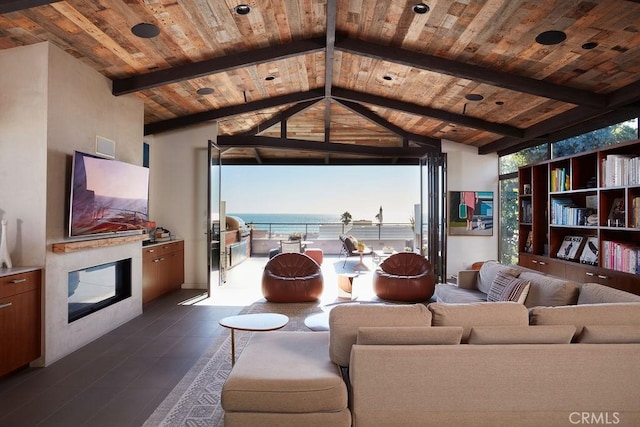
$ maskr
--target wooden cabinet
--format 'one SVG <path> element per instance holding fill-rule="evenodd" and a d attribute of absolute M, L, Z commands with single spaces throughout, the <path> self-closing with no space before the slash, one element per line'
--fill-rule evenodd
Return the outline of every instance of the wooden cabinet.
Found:
<path fill-rule="evenodd" d="M 142 300 L 146 303 L 168 292 L 179 289 L 184 282 L 184 241 L 177 241 L 165 242 L 143 247 L 142 277 L 143 287 Z"/>
<path fill-rule="evenodd" d="M 640 206 L 640 139 L 566 157 L 554 159 L 520 168 L 518 173 L 519 181 L 519 265 L 580 282 L 595 282 L 634 293 L 640 294 Z M 579 249 L 574 258 L 570 240 L 581 242 L 575 245 Z"/>
<path fill-rule="evenodd" d="M 0 278 L 0 376 L 1 376 L 27 365 L 41 356 L 41 270 L 15 269 L 4 269 Z"/>

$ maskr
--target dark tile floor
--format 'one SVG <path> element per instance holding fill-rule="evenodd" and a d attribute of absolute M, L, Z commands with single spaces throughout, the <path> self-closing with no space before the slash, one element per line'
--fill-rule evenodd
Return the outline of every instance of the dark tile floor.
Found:
<path fill-rule="evenodd" d="M 244 307 L 238 306 L 191 305 L 182 303 L 202 293 L 196 290 L 181 290 L 150 302 L 142 314 L 111 332 L 45 368 L 28 368 L 0 380 L 0 427 L 31 426 L 62 426 L 121 427 L 142 425 L 145 421 L 210 345 L 216 335 L 229 332 L 218 325 L 218 319 L 236 314 Z"/>

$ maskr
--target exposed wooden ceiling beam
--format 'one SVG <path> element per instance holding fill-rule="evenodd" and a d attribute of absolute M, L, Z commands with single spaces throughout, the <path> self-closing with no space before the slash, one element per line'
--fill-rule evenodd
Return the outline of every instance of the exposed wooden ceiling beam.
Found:
<path fill-rule="evenodd" d="M 327 97 L 331 96 L 332 82 L 333 73 L 334 53 L 336 24 L 337 4 L 337 0 L 327 0 L 326 11 L 326 43 L 325 66 L 325 96 Z"/>
<path fill-rule="evenodd" d="M 4 14 L 36 7 L 58 2 L 60 0 L 0 0 L 0 14 Z"/>
<path fill-rule="evenodd" d="M 520 92 L 557 100 L 578 105 L 589 106 L 595 108 L 605 108 L 607 104 L 606 96 L 530 78 L 515 75 L 500 71 L 429 55 L 413 52 L 395 47 L 384 46 L 353 39 L 336 40 L 335 48 L 339 50 L 384 61 L 402 64 L 412 67 L 445 74 Z"/>
<path fill-rule="evenodd" d="M 346 108 L 372 122 L 379 125 L 388 130 L 404 138 L 404 139 L 431 146 L 439 150 L 441 149 L 441 140 L 434 138 L 408 132 L 398 126 L 394 125 L 358 103 L 340 99 L 334 99 Z"/>
<path fill-rule="evenodd" d="M 591 121 L 597 120 L 601 128 L 633 118 L 633 112 L 637 106 L 636 103 L 640 102 L 640 81 L 626 86 L 608 95 L 609 104 L 615 106 L 606 111 L 595 110 L 587 107 L 577 107 L 532 126 L 526 129 L 524 138 L 514 138 L 506 137 L 483 146 L 479 150 L 479 154 L 488 154 L 494 152 L 504 153 L 517 151 L 513 147 L 524 148 L 535 145 L 554 138 L 552 135 L 561 135 L 562 137 L 556 141 L 593 130 Z M 602 121 L 607 117 L 611 121 Z"/>
<path fill-rule="evenodd" d="M 494 133 L 500 135 L 508 136 L 518 138 L 524 138 L 524 131 L 518 128 L 508 125 L 490 122 L 480 119 L 464 115 L 457 114 L 446 111 L 404 102 L 378 96 L 345 89 L 339 88 L 333 88 L 333 98 L 375 105 L 383 108 L 387 108 L 421 116 L 425 116 L 435 118 L 440 120 Z"/>
<path fill-rule="evenodd" d="M 297 114 L 317 103 L 319 101 L 314 99 L 309 101 L 301 102 L 286 110 L 275 115 L 271 118 L 264 121 L 260 123 L 255 127 L 246 132 L 245 132 L 240 135 L 256 135 L 261 132 L 280 122 L 284 122 L 296 114 Z"/>
<path fill-rule="evenodd" d="M 219 147 L 239 147 L 262 148 L 318 152 L 340 154 L 348 154 L 366 156 L 392 158 L 418 158 L 422 157 L 431 151 L 426 147 L 380 147 L 338 143 L 328 143 L 313 141 L 255 136 L 218 136 L 216 143 Z"/>
<path fill-rule="evenodd" d="M 145 125 L 144 130 L 144 135 L 164 132 L 199 123 L 223 118 L 264 109 L 271 108 L 287 104 L 322 99 L 324 95 L 318 91 L 309 91 L 284 95 L 250 102 L 244 104 L 226 107 L 161 121 Z"/>
<path fill-rule="evenodd" d="M 169 68 L 145 74 L 113 80 L 112 93 L 117 96 L 164 85 L 240 68 L 315 52 L 325 50 L 325 41 L 321 38 L 297 41 L 287 44 L 267 47 L 246 52 L 237 53 L 189 64 Z"/>

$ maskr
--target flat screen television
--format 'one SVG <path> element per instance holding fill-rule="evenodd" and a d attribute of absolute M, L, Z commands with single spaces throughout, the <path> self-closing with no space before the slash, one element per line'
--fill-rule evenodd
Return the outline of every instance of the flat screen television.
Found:
<path fill-rule="evenodd" d="M 68 231 L 69 237 L 74 237 L 109 234 L 134 234 L 146 229 L 148 218 L 148 202 L 149 168 L 135 165 L 115 160 L 107 159 L 76 151 L 73 156 L 72 167 Z"/>

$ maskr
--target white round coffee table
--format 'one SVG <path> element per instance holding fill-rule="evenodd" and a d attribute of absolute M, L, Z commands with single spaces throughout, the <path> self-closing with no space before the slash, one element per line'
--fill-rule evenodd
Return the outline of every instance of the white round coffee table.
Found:
<path fill-rule="evenodd" d="M 252 331 L 267 331 L 276 330 L 284 327 L 290 319 L 285 315 L 274 313 L 257 313 L 255 314 L 248 314 L 231 316 L 223 318 L 219 322 L 220 325 L 231 330 L 231 345 L 232 367 L 235 363 L 235 330 Z"/>

